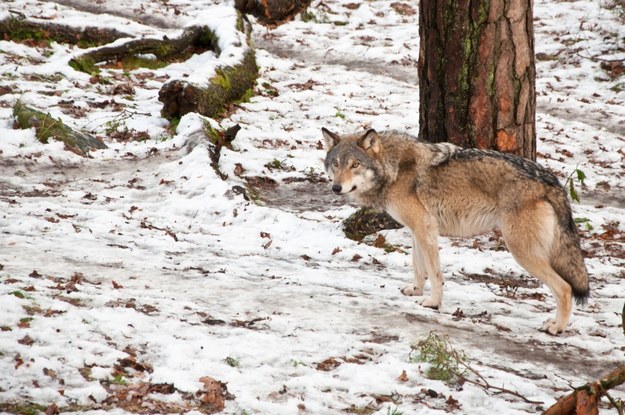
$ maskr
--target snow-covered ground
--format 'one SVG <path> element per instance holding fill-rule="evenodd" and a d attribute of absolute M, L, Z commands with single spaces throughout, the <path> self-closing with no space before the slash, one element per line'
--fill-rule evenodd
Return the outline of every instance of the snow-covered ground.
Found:
<path fill-rule="evenodd" d="M 223 149 L 218 168 L 229 177 L 221 179 L 212 167 L 202 117 L 185 115 L 174 132 L 161 117 L 157 94 L 167 70 L 102 70 L 108 86 L 70 69 L 65 63 L 79 50 L 71 45 L 0 42 L 0 411 L 16 412 L 56 405 L 62 412 L 113 412 L 206 411 L 219 400 L 211 396 L 209 377 L 226 384 L 229 395 L 222 413 L 235 414 L 432 414 L 537 413 L 574 387 L 608 372 L 625 361 L 625 339 L 621 323 L 625 280 L 625 79 L 614 62 L 625 59 L 625 24 L 597 1 L 535 2 L 539 159 L 564 180 L 578 168 L 586 174 L 585 188 L 576 183 L 582 203 L 573 203 L 591 278 L 592 297 L 584 308 L 575 308 L 568 331 L 556 338 L 537 330 L 554 313 L 555 303 L 547 289 L 528 277 L 492 234 L 468 239 L 441 238 L 441 264 L 446 278 L 444 303 L 440 311 L 424 309 L 398 291 L 412 276 L 406 230 L 382 232 L 391 250 L 349 240 L 343 234 L 340 222 L 355 210 L 330 193 L 322 171 L 321 126 L 341 132 L 369 127 L 417 132 L 418 106 L 416 67 L 418 52 L 417 4 L 385 0 L 357 3 L 344 0 L 313 2 L 310 19 L 293 21 L 273 30 L 254 25 L 260 74 L 256 95 L 214 126 L 222 129 L 241 125 L 232 149 Z M 158 34 L 185 26 L 211 1 L 115 1 L 92 4 L 78 0 L 53 2 L 14 0 L 0 3 L 1 16 L 14 9 L 32 17 L 72 24 L 100 24 L 139 34 Z M 19 98 L 62 119 L 65 123 L 101 136 L 109 147 L 84 159 L 64 150 L 61 143 L 40 144 L 31 130 L 13 130 L 12 106 Z M 426 378 L 427 364 L 410 361 L 411 346 L 434 331 L 446 336 L 490 385 L 511 390 L 525 398 L 470 384 L 450 384 Z M 239 189 L 250 185 L 260 190 L 260 201 L 248 191 L 248 202 Z M 111 140 L 109 136 L 142 137 L 144 141 Z M 95 7 L 107 16 L 90 15 Z M 625 398 L 622 387 L 613 397 Z"/>

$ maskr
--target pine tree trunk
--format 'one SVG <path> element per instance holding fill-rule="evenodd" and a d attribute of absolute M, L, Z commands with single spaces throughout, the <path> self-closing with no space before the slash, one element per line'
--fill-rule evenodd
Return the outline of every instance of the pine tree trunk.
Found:
<path fill-rule="evenodd" d="M 535 77 L 533 23 L 532 18 L 533 0 L 420 0 L 420 44 L 419 74 L 420 90 L 420 138 L 435 142 L 447 141 L 462 146 L 496 150 L 517 154 L 535 160 Z"/>

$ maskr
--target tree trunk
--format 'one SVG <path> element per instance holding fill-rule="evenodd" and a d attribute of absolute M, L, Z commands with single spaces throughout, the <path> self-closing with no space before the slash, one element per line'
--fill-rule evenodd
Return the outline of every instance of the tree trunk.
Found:
<path fill-rule="evenodd" d="M 532 12 L 533 0 L 421 0 L 420 5 L 420 47 L 419 70 L 420 94 L 420 138 L 435 142 L 447 141 L 462 146 L 497 150 L 535 159 L 535 74 Z"/>

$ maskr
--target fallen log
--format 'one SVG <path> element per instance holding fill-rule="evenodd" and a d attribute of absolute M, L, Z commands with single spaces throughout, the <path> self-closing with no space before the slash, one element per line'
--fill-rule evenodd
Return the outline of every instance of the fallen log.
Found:
<path fill-rule="evenodd" d="M 231 65 L 223 64 L 217 67 L 214 72 L 196 73 L 187 78 L 172 79 L 164 85 L 159 92 L 159 99 L 163 104 L 162 115 L 167 118 L 179 118 L 190 112 L 195 112 L 213 118 L 219 117 L 226 105 L 247 95 L 252 89 L 258 74 L 254 50 L 251 44 L 251 25 L 237 11 L 236 29 L 239 35 L 240 42 L 226 44 L 230 56 L 236 48 L 242 55 L 239 60 L 235 62 L 230 57 Z M 219 58 L 225 54 L 216 33 L 213 38 L 216 52 Z"/>
<path fill-rule="evenodd" d="M 127 57 L 152 54 L 158 59 L 168 62 L 185 55 L 189 51 L 200 53 L 214 52 L 211 56 L 207 56 L 207 68 L 211 68 L 216 54 L 219 62 L 224 49 L 228 49 L 228 64 L 221 64 L 213 71 L 208 71 L 204 68 L 183 78 L 175 78 L 164 84 L 159 92 L 159 101 L 163 103 L 162 116 L 171 119 L 177 119 L 190 112 L 195 112 L 216 119 L 229 103 L 242 99 L 252 90 L 258 73 L 254 50 L 251 45 L 251 26 L 238 11 L 231 9 L 229 17 L 236 16 L 233 22 L 236 38 L 221 42 L 218 34 L 208 26 L 194 24 L 187 27 L 178 36 L 166 36 L 162 38 L 147 38 L 124 40 L 119 40 L 113 44 L 91 49 L 73 58 L 69 63 L 74 69 L 90 74 L 97 71 L 96 63 L 108 61 L 120 61 Z M 237 54 L 241 57 L 237 60 L 230 57 Z M 227 37 L 232 37 L 229 32 Z"/>
<path fill-rule="evenodd" d="M 45 21 L 30 20 L 23 17 L 10 17 L 0 21 L 0 39 L 12 41 L 55 41 L 59 43 L 64 43 L 77 45 L 80 47 L 91 47 L 112 42 L 118 39 L 131 36 L 128 34 L 112 28 L 88 27 L 76 27 Z"/>
<path fill-rule="evenodd" d="M 608 390 L 625 383 L 625 366 L 621 366 L 613 371 L 600 380 L 589 383 L 581 387 L 577 388 L 571 393 L 561 398 L 551 407 L 544 411 L 542 415 L 594 415 L 598 414 L 598 404 L 601 397 L 607 394 Z"/>
<path fill-rule="evenodd" d="M 16 126 L 22 129 L 35 128 L 37 139 L 43 143 L 48 143 L 48 139 L 54 139 L 63 142 L 70 151 L 82 156 L 87 156 L 90 150 L 105 149 L 106 145 L 91 135 L 73 129 L 66 125 L 59 119 L 53 118 L 50 114 L 42 112 L 33 108 L 29 107 L 18 101 L 13 108 L 13 114 Z"/>
<path fill-rule="evenodd" d="M 190 112 L 195 112 L 213 118 L 218 118 L 228 103 L 238 100 L 249 90 L 253 87 L 257 74 L 257 70 L 254 51 L 250 49 L 246 52 L 242 62 L 234 66 L 226 66 L 218 68 L 215 74 L 205 85 L 180 79 L 173 80 L 165 84 L 159 92 L 159 99 L 163 104 L 162 115 L 167 118 L 179 118 Z"/>
<path fill-rule="evenodd" d="M 93 72 L 95 64 L 101 62 L 122 60 L 127 57 L 142 55 L 152 54 L 158 59 L 163 59 L 181 54 L 189 48 L 198 48 L 202 51 L 211 50 L 215 50 L 213 33 L 207 28 L 199 26 L 193 26 L 185 29 L 179 36 L 158 38 L 152 38 L 148 37 L 139 39 L 133 39 L 126 41 L 121 41 L 116 44 L 103 46 L 89 50 L 77 56 L 70 60 L 70 65 L 75 69 L 80 71 L 89 73 Z"/>

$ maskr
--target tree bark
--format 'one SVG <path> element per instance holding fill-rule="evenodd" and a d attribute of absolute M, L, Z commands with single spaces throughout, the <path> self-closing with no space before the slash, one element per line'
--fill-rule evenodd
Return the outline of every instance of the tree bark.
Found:
<path fill-rule="evenodd" d="M 420 19 L 419 23 L 420 39 L 419 77 L 420 87 L 420 138 L 435 142 L 447 141 L 462 146 L 497 150 L 535 159 L 535 78 L 532 0 L 421 0 L 420 5 Z"/>
<path fill-rule="evenodd" d="M 607 375 L 601 380 L 586 384 L 582 387 L 578 388 L 572 393 L 561 398 L 551 407 L 544 411 L 542 415 L 598 415 L 598 404 L 600 399 L 608 390 L 625 383 L 625 365 L 616 369 Z"/>

